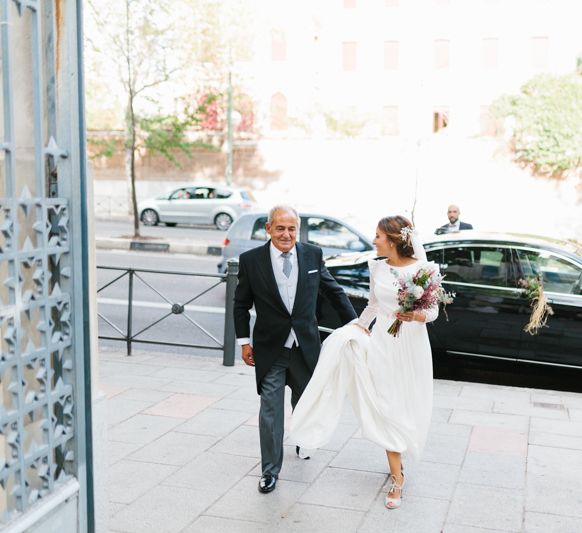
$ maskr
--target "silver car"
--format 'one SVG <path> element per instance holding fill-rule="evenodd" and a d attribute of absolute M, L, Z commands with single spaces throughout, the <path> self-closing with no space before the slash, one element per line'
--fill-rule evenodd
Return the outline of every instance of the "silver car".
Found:
<path fill-rule="evenodd" d="M 325 256 L 340 254 L 348 252 L 360 252 L 370 250 L 374 248 L 368 237 L 339 219 L 326 215 L 311 213 L 300 213 L 301 220 L 298 241 L 317 245 L 322 248 Z M 232 226 L 228 232 L 224 241 L 222 257 L 218 265 L 218 271 L 222 273 L 226 272 L 228 258 L 236 258 L 245 251 L 259 246 L 265 243 L 269 237 L 266 231 L 267 212 L 254 212 L 242 215 Z"/>
<path fill-rule="evenodd" d="M 140 202 L 138 208 L 140 219 L 144 225 L 154 226 L 161 222 L 168 226 L 174 226 L 178 224 L 213 224 L 220 230 L 227 230 L 231 225 L 242 213 L 252 210 L 256 205 L 255 199 L 249 191 L 225 186 L 207 185 L 190 185 L 175 189 L 168 193 L 158 197 Z"/>

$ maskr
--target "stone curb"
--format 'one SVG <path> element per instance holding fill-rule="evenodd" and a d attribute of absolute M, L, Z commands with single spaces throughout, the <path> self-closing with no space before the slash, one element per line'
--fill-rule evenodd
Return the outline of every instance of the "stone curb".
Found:
<path fill-rule="evenodd" d="M 96 249 L 125 250 L 129 251 L 132 247 L 132 243 L 139 243 L 142 250 L 166 252 L 171 253 L 180 253 L 196 255 L 206 255 L 221 256 L 223 247 L 210 245 L 206 243 L 196 243 L 194 244 L 176 241 L 160 241 L 156 240 L 140 241 L 132 241 L 131 239 L 117 238 L 96 238 Z M 147 248 L 150 243 L 151 247 Z"/>

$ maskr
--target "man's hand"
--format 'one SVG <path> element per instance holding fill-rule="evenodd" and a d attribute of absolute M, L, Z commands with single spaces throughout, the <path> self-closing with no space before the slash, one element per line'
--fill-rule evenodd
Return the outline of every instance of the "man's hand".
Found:
<path fill-rule="evenodd" d="M 246 365 L 251 366 L 255 366 L 255 364 L 253 350 L 252 346 L 250 344 L 246 344 L 241 347 L 242 349 L 242 358 Z"/>

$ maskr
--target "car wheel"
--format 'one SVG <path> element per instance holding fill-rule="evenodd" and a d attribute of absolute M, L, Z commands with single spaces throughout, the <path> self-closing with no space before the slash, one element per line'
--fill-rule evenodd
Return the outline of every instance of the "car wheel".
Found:
<path fill-rule="evenodd" d="M 220 213 L 215 217 L 214 222 L 217 228 L 218 229 L 224 231 L 228 230 L 233 221 L 232 217 L 229 215 L 225 213 Z"/>
<path fill-rule="evenodd" d="M 145 209 L 141 215 L 141 220 L 144 225 L 149 226 L 156 226 L 159 221 L 159 217 L 156 211 L 152 209 Z"/>
<path fill-rule="evenodd" d="M 178 224 L 176 223 L 174 223 L 164 222 L 165 226 L 170 227 L 174 227 Z"/>

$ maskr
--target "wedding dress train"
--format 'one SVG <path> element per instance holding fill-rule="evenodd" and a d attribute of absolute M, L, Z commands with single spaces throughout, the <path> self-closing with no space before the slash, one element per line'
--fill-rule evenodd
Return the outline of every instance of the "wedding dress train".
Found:
<path fill-rule="evenodd" d="M 398 309 L 397 290 L 397 277 L 411 275 L 427 263 L 419 261 L 404 267 L 392 267 L 382 260 L 371 260 L 370 265 L 370 299 L 358 322 L 367 327 L 375 317 L 376 322 L 369 337 L 360 327 L 349 324 L 333 332 L 324 342 L 316 369 L 292 415 L 290 440 L 295 444 L 310 449 L 323 447 L 331 438 L 339 422 L 347 395 L 360 424 L 363 436 L 390 451 L 410 453 L 415 459 L 419 457 L 427 437 L 432 409 L 433 384 L 431 351 L 425 324 L 418 322 L 403 322 L 398 338 L 386 333 Z M 438 311 L 436 307 L 427 312 L 426 322 L 436 319 Z"/>

